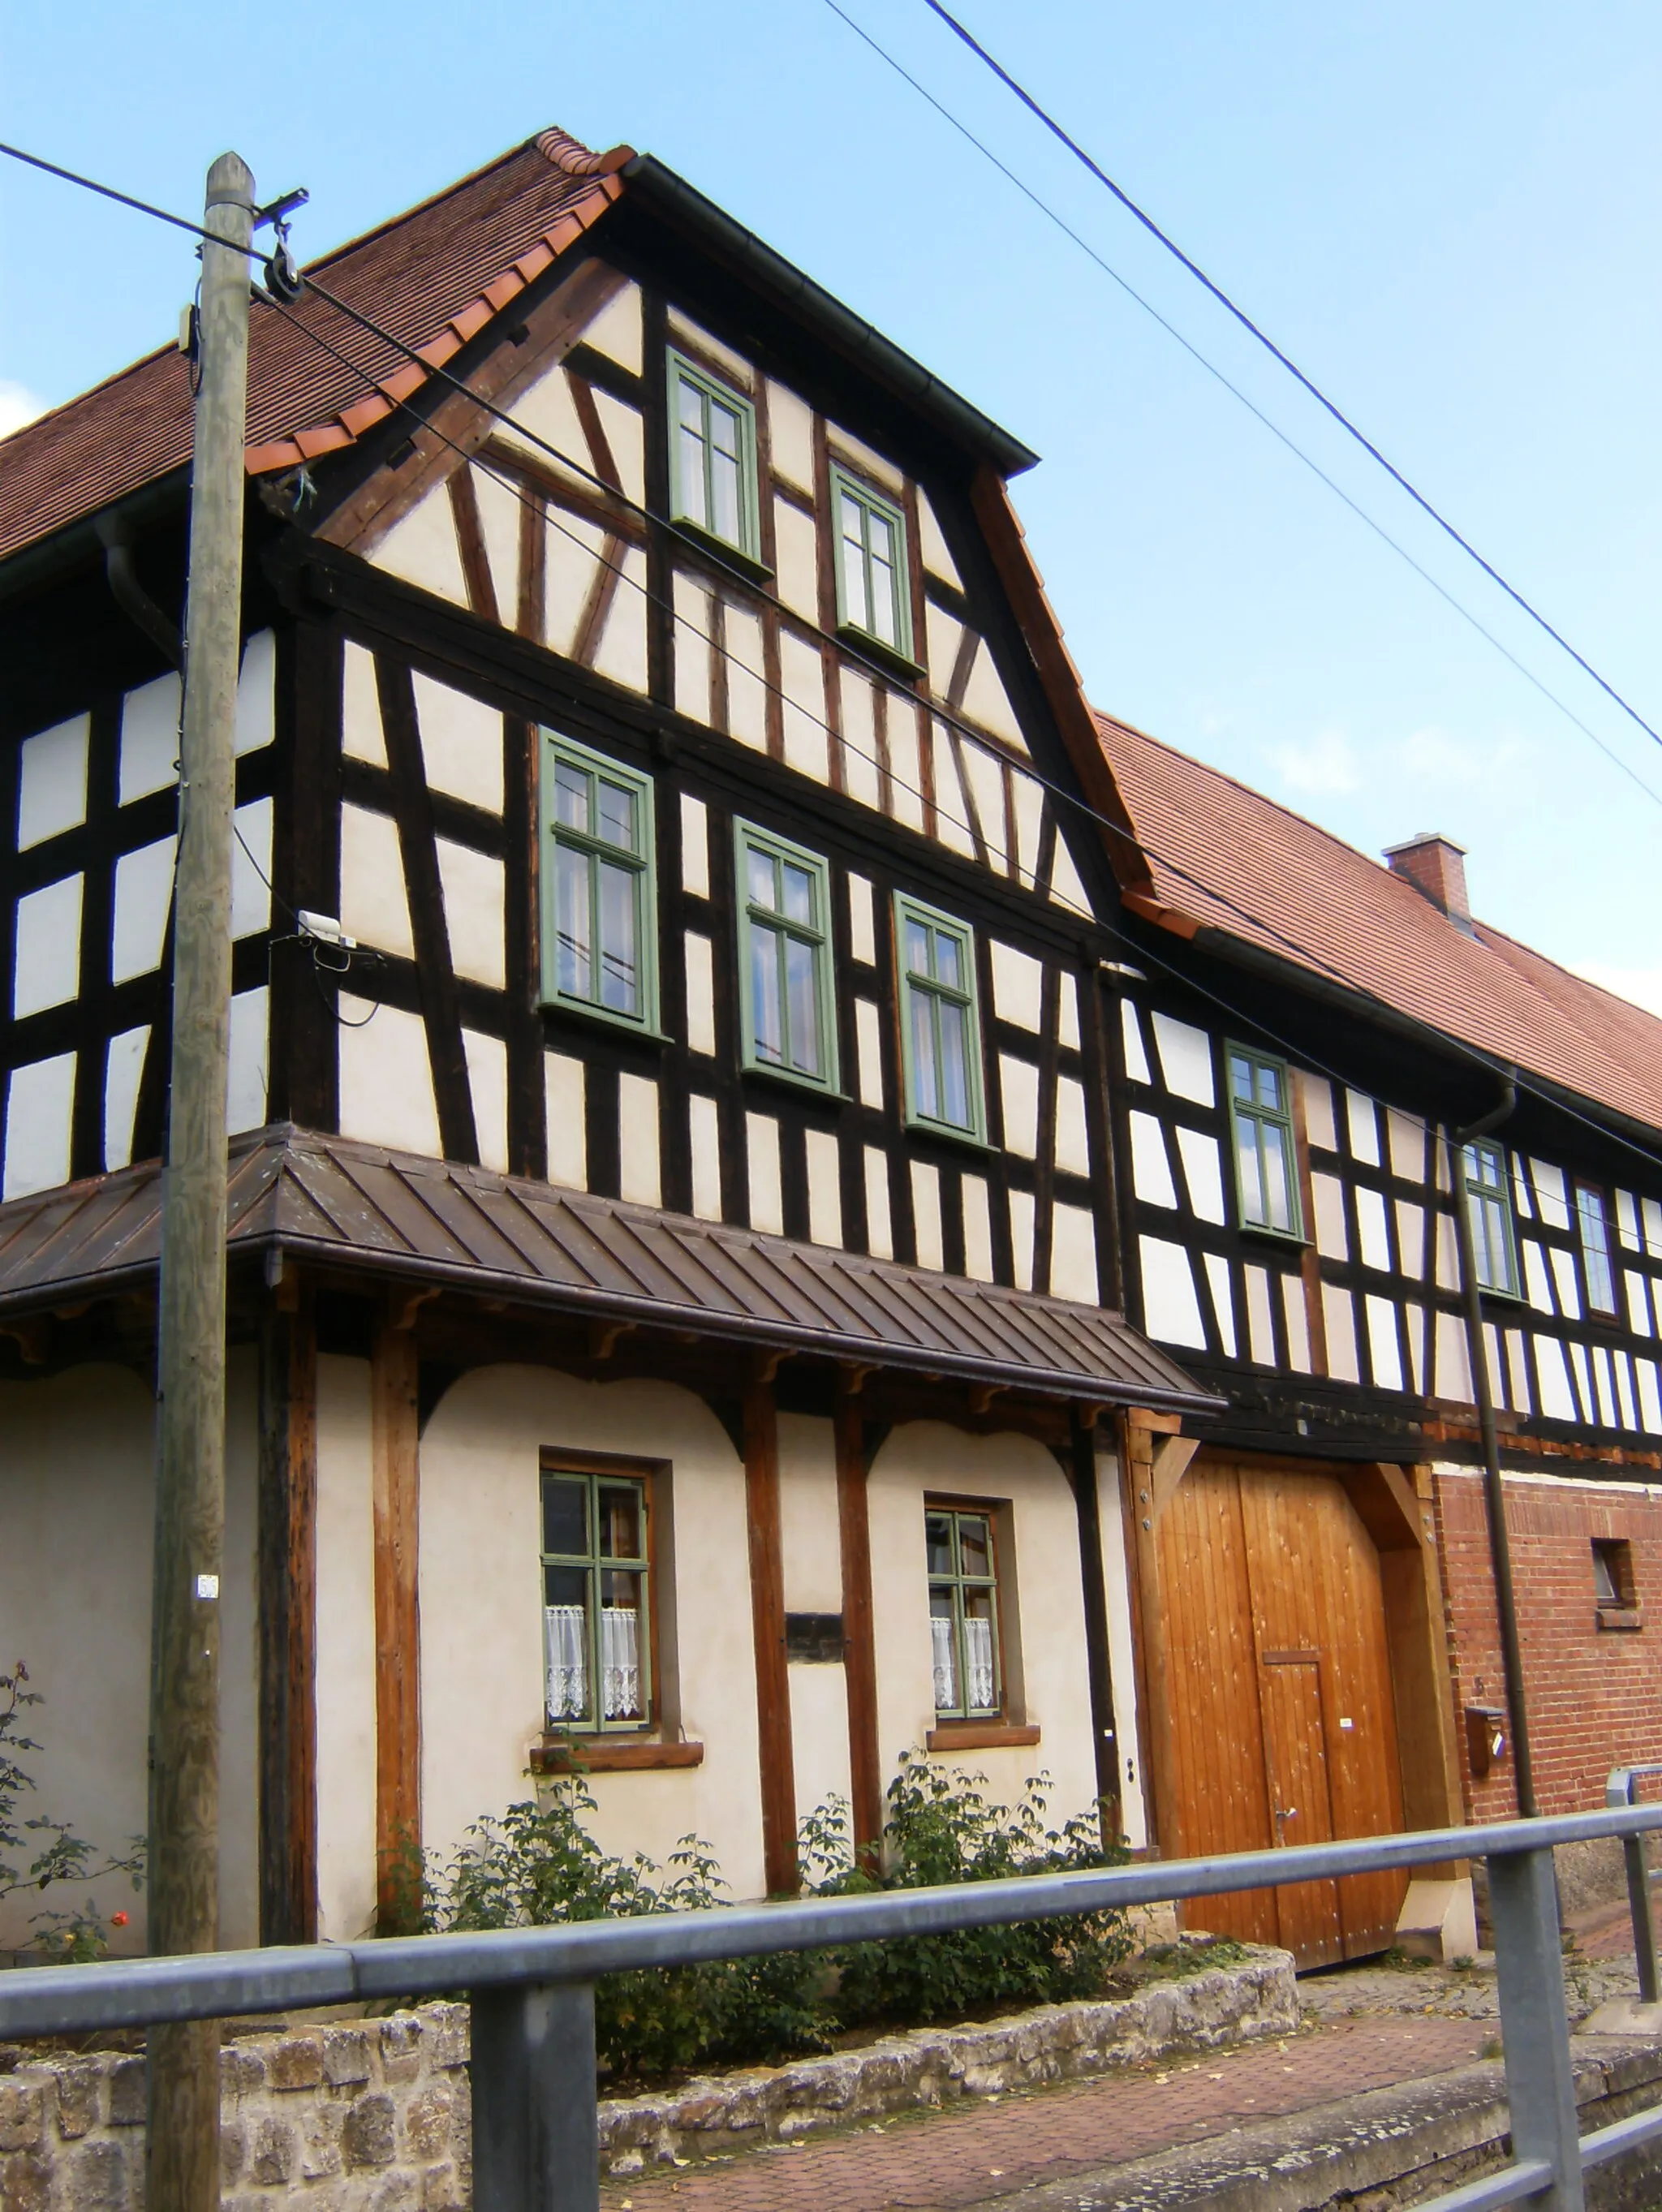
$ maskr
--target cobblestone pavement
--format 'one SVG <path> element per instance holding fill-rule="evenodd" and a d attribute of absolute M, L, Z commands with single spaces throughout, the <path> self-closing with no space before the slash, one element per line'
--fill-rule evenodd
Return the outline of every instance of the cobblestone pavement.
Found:
<path fill-rule="evenodd" d="M 1194 2142 L 1251 2121 L 1299 2112 L 1369 2088 L 1447 2070 L 1482 2055 L 1493 2032 L 1483 2021 L 1422 2014 L 1341 2021 L 1288 2039 L 1050 2089 L 967 2100 L 944 2112 L 904 2116 L 806 2145 L 768 2148 L 605 2186 L 601 2202 L 609 2212 L 901 2212 L 901 2208 L 954 2209 L 982 2204 L 1033 2182 L 1056 2181 L 1177 2143 Z"/>

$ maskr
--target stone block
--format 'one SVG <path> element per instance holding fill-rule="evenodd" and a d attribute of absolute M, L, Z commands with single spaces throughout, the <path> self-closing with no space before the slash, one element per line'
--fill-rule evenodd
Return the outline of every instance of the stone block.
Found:
<path fill-rule="evenodd" d="M 423 2179 L 421 2202 L 422 2212 L 470 2212 L 460 2168 L 448 2161 L 429 2168 Z"/>
<path fill-rule="evenodd" d="M 403 2122 L 406 2154 L 415 2160 L 427 2162 L 442 2157 L 450 2148 L 452 2092 L 447 2084 L 434 2084 L 421 2090 L 411 2097 L 404 2109 Z"/>
<path fill-rule="evenodd" d="M 312 2033 L 283 2036 L 268 2055 L 266 2069 L 271 2088 L 284 2093 L 317 2087 L 323 2081 L 323 2044 L 321 2035 Z"/>
<path fill-rule="evenodd" d="M 266 2063 L 259 2050 L 247 2042 L 222 2046 L 220 2056 L 220 2074 L 222 2099 L 243 2100 L 257 2094 L 265 2086 L 267 2075 Z"/>
<path fill-rule="evenodd" d="M 249 2178 L 254 2184 L 264 2186 L 286 2185 L 290 2179 L 297 2158 L 296 2130 L 288 2120 L 266 2116 L 255 2122 L 249 2143 Z"/>
<path fill-rule="evenodd" d="M 0 2155 L 0 2203 L 9 2212 L 49 2212 L 52 2198 L 52 2166 L 41 2152 L 30 2150 Z"/>
<path fill-rule="evenodd" d="M 147 2063 L 143 2057 L 125 2057 L 116 2058 L 111 2067 L 109 2079 L 109 2124 L 118 2127 L 144 2125 L 147 2115 Z"/>
<path fill-rule="evenodd" d="M 389 2085 L 405 2083 L 416 2078 L 421 2069 L 423 2023 L 412 2014 L 400 2014 L 381 2021 L 380 2028 L 380 2058 L 383 2078 Z"/>
<path fill-rule="evenodd" d="M 368 2081 L 372 2075 L 371 2043 L 369 2032 L 361 2027 L 329 2028 L 324 2034 L 323 2051 L 324 2080 L 332 2086 L 357 2084 Z"/>
<path fill-rule="evenodd" d="M 379 2178 L 368 2197 L 368 2212 L 420 2212 L 422 2185 L 420 2175 L 401 2169 Z"/>
<path fill-rule="evenodd" d="M 244 2123 L 237 2118 L 226 2117 L 222 2110 L 220 2137 L 220 2166 L 222 2191 L 235 2185 L 243 2176 L 247 2159 L 247 2132 Z"/>
<path fill-rule="evenodd" d="M 321 2180 L 342 2173 L 345 2163 L 341 2145 L 348 2109 L 344 2104 L 332 2102 L 301 2110 L 300 2172 L 306 2181 Z"/>
<path fill-rule="evenodd" d="M 465 2067 L 469 2056 L 469 2009 L 465 2004 L 439 2003 L 429 2008 L 424 2020 L 429 2064 L 434 2069 Z"/>
<path fill-rule="evenodd" d="M 347 2112 L 342 2136 L 342 2150 L 349 2168 L 391 2165 L 396 2154 L 396 2109 L 393 2099 L 383 2093 L 369 2093 L 356 2099 Z"/>
<path fill-rule="evenodd" d="M 42 2142 L 44 2130 L 42 2087 L 39 2081 L 13 2076 L 0 2079 L 0 2154 L 33 2149 Z"/>
<path fill-rule="evenodd" d="M 58 2133 L 66 2141 L 79 2140 L 99 2124 L 105 2069 L 101 2062 L 94 2057 L 66 2062 L 55 2066 Z"/>
<path fill-rule="evenodd" d="M 82 2142 L 67 2154 L 62 2201 L 65 2212 L 128 2212 L 129 2147 L 108 2142 Z"/>

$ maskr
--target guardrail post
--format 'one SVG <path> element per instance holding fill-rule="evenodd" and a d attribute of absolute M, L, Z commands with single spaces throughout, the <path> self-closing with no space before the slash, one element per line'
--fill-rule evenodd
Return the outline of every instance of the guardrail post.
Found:
<path fill-rule="evenodd" d="M 1544 2212 L 1584 2212 L 1578 2118 L 1572 2070 L 1553 1857 L 1549 1846 L 1522 1851 L 1491 1854 L 1488 1860 L 1491 1914 L 1495 1935 L 1500 2005 L 1513 2160 L 1541 2160 L 1551 2166 L 1553 2186 L 1529 2201 Z"/>
<path fill-rule="evenodd" d="M 473 1991 L 470 1999 L 473 2203 L 475 2212 L 599 2212 L 599 2159 L 594 1987 L 587 1983 L 521 1984 Z"/>
<path fill-rule="evenodd" d="M 1644 1835 L 1637 1832 L 1622 1838 L 1641 2002 L 1653 2005 L 1659 2001 L 1659 1966 Z"/>

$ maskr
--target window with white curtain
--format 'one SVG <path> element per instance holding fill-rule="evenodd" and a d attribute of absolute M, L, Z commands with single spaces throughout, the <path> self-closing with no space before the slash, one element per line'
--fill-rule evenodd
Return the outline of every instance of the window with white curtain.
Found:
<path fill-rule="evenodd" d="M 934 1703 L 938 1718 L 968 1720 L 996 1717 L 1003 1706 L 997 1599 L 996 1562 L 992 1522 L 989 1512 L 932 1506 L 925 1511 Z"/>
<path fill-rule="evenodd" d="M 542 1476 L 542 1563 L 546 1718 L 550 1728 L 589 1731 L 640 1728 L 649 1719 L 651 1694 L 647 1485 L 641 1478 L 546 1467 Z"/>

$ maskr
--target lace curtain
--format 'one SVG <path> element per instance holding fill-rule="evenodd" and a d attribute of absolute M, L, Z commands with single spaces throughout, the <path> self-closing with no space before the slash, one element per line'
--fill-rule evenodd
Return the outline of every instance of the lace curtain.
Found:
<path fill-rule="evenodd" d="M 580 1604 L 557 1604 L 545 1607 L 546 1707 L 550 1723 L 589 1718 L 589 1656 L 586 1609 Z M 604 1607 L 600 1614 L 601 1710 L 604 1719 L 627 1718 L 640 1713 L 639 1616 L 634 1608 Z"/>
<path fill-rule="evenodd" d="M 993 1625 L 989 1620 L 971 1617 L 964 1621 L 969 1670 L 969 1695 L 966 1702 L 959 1698 L 958 1681 L 958 1663 L 953 1620 L 947 1617 L 931 1615 L 934 1701 L 938 1710 L 989 1713 L 996 1709 L 993 1653 Z"/>

